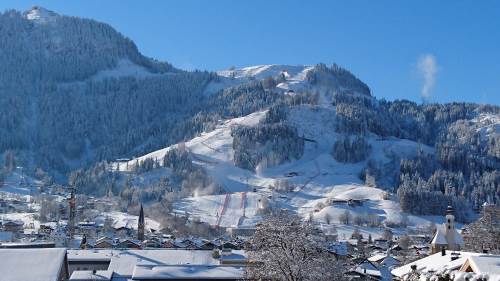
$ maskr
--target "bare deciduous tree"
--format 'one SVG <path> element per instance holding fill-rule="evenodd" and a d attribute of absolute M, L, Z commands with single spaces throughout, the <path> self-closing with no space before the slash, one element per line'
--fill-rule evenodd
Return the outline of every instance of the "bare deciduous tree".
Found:
<path fill-rule="evenodd" d="M 339 217 L 339 221 L 344 224 L 350 224 L 352 217 L 352 216 L 348 210 L 345 210 L 344 213 L 340 214 Z"/>
<path fill-rule="evenodd" d="M 255 266 L 248 267 L 246 274 L 248 279 L 265 280 L 285 280 L 289 281 L 306 280 L 342 280 L 343 269 L 326 250 L 323 239 L 318 235 L 318 233 L 311 224 L 302 222 L 298 216 L 287 211 L 282 211 L 272 216 L 267 218 L 261 223 L 257 227 L 256 233 L 251 242 L 248 251 L 250 260 L 255 262 Z"/>

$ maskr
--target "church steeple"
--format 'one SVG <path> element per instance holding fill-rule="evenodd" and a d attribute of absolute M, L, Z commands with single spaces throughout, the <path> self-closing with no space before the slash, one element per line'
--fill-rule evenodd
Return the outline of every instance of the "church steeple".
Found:
<path fill-rule="evenodd" d="M 138 222 L 138 240 L 142 242 L 144 239 L 144 230 L 145 226 L 144 213 L 142 204 L 141 204 L 139 217 Z"/>
<path fill-rule="evenodd" d="M 449 205 L 446 212 L 446 229 L 447 231 L 451 229 L 454 230 L 454 220 L 455 218 L 453 214 L 454 212 L 453 207 L 450 205 Z"/>
<path fill-rule="evenodd" d="M 447 209 L 446 215 L 445 230 L 445 235 L 448 245 L 448 249 L 451 250 L 458 250 L 458 246 L 456 242 L 456 232 L 454 222 L 455 218 L 453 214 L 455 212 L 450 204 Z"/>

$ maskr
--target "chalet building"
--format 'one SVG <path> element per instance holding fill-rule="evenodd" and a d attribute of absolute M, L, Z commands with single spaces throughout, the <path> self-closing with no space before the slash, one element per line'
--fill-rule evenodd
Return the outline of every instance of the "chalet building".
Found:
<path fill-rule="evenodd" d="M 390 268 L 393 268 L 400 265 L 401 261 L 395 257 L 391 256 L 389 252 L 389 251 L 385 254 L 376 254 L 367 259 L 369 261 L 378 265 L 383 266 Z"/>
<path fill-rule="evenodd" d="M 431 253 L 436 253 L 442 251 L 443 249 L 447 250 L 458 251 L 463 248 L 464 242 L 462 237 L 455 228 L 454 222 L 455 218 L 453 214 L 453 208 L 450 206 L 448 206 L 446 217 L 446 221 L 442 225 L 437 227 L 436 232 L 431 242 Z"/>
<path fill-rule="evenodd" d="M 164 241 L 161 244 L 161 248 L 168 248 L 172 249 L 177 247 L 176 246 L 173 240 L 172 239 L 168 239 Z"/>
<path fill-rule="evenodd" d="M 217 246 L 214 242 L 207 240 L 197 240 L 199 241 L 195 241 L 196 248 L 202 250 L 212 250 L 216 248 L 217 248 Z"/>
<path fill-rule="evenodd" d="M 370 280 L 381 280 L 382 278 L 382 273 L 375 263 L 363 258 L 356 262 L 358 264 L 344 274 L 347 277 L 351 279 Z"/>
<path fill-rule="evenodd" d="M 95 238 L 98 230 L 97 224 L 94 222 L 84 221 L 86 222 L 79 222 L 77 226 L 78 233 L 81 235 L 83 235 L 89 238 Z"/>
<path fill-rule="evenodd" d="M 227 242 L 222 243 L 221 247 L 224 249 L 227 249 L 238 250 L 242 247 L 236 243 L 232 241 L 225 241 Z"/>
<path fill-rule="evenodd" d="M 159 238 L 155 237 L 151 237 L 150 239 L 145 239 L 147 240 L 142 241 L 142 246 L 145 248 L 161 248 L 162 244 L 162 242 Z"/>
<path fill-rule="evenodd" d="M 57 228 L 57 223 L 55 222 L 49 222 L 45 223 L 41 223 L 39 229 L 39 233 L 49 235 Z"/>
<path fill-rule="evenodd" d="M 336 241 L 338 242 L 334 242 L 329 246 L 328 251 L 335 256 L 336 260 L 345 261 L 346 261 L 352 258 L 351 254 L 353 250 L 353 246 L 346 241 Z"/>
<path fill-rule="evenodd" d="M 385 250 L 389 248 L 389 246 L 390 242 L 388 240 L 381 238 L 376 238 L 378 239 L 374 239 L 374 245 L 383 250 Z"/>
<path fill-rule="evenodd" d="M 3 230 L 9 232 L 15 233 L 19 233 L 23 231 L 24 222 L 20 221 L 7 221 L 2 224 Z"/>
<path fill-rule="evenodd" d="M 98 239 L 97 239 L 94 245 L 94 248 L 113 248 L 115 245 L 114 240 L 108 237 L 102 237 Z"/>
<path fill-rule="evenodd" d="M 127 226 L 118 226 L 120 227 L 115 227 L 114 230 L 117 236 L 122 237 L 130 237 L 133 233 L 133 229 L 131 227 Z"/>
<path fill-rule="evenodd" d="M 468 257 L 464 264 L 460 267 L 459 271 L 466 272 L 472 272 L 477 274 L 486 275 L 491 275 L 491 277 L 496 277 L 500 280 L 500 265 L 499 263 L 500 259 L 500 255 L 481 255 L 477 256 L 472 256 Z"/>
<path fill-rule="evenodd" d="M 447 271 L 450 272 L 458 272 L 458 271 L 489 275 L 490 279 L 487 280 L 500 280 L 500 267 L 498 263 L 500 256 L 480 253 L 459 251 L 444 250 L 426 257 L 425 257 L 391 270 L 392 275 L 399 280 L 403 280 L 409 276 L 412 272 L 425 273 L 431 273 Z M 454 279 L 457 280 L 467 280 L 465 279 Z"/>
<path fill-rule="evenodd" d="M 141 241 L 135 240 L 126 239 L 116 244 L 116 248 L 121 249 L 141 249 Z"/>

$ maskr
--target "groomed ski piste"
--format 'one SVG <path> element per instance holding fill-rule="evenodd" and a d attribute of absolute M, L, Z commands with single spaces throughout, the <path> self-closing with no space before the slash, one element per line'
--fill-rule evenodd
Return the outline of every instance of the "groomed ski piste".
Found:
<path fill-rule="evenodd" d="M 404 217 L 408 219 L 409 227 L 426 228 L 431 221 L 437 223 L 442 222 L 440 217 L 422 217 L 402 214 L 396 195 L 389 195 L 382 189 L 367 186 L 358 178 L 366 162 L 351 164 L 337 162 L 331 155 L 332 146 L 339 135 L 335 132 L 335 110 L 333 106 L 323 104 L 315 106 L 307 105 L 293 107 L 289 113 L 288 122 L 297 127 L 299 134 L 315 142 L 305 142 L 304 155 L 299 159 L 260 171 L 256 173 L 234 166 L 232 158 L 233 154 L 231 128 L 238 125 L 255 126 L 265 116 L 266 111 L 257 112 L 243 117 L 223 121 L 214 131 L 204 133 L 185 143 L 185 147 L 190 154 L 193 162 L 203 167 L 224 189 L 223 194 L 211 195 L 197 195 L 179 200 L 175 206 L 177 212 L 187 212 L 192 217 L 215 226 L 226 227 L 241 227 L 252 226 L 262 218 L 260 208 L 266 204 L 272 204 L 278 208 L 285 208 L 296 212 L 306 219 L 311 216 L 327 228 L 334 224 L 340 236 L 349 237 L 356 226 L 339 223 L 339 216 L 348 209 L 352 217 L 357 216 L 375 215 L 379 221 L 401 222 Z M 369 158 L 381 163 L 389 163 L 391 155 L 411 156 L 422 150 L 428 153 L 433 153 L 433 148 L 408 140 L 393 138 L 381 138 L 373 134 L 367 137 L 372 148 Z M 176 145 L 147 154 L 127 163 L 120 163 L 120 171 L 148 158 L 160 159 Z M 356 227 L 365 235 L 371 234 L 375 238 L 382 234 L 384 228 Z M 279 181 L 286 181 L 292 192 L 275 192 L 271 187 Z M 346 203 L 351 200 L 363 203 L 354 206 Z M 329 216 L 331 225 L 325 222 Z"/>

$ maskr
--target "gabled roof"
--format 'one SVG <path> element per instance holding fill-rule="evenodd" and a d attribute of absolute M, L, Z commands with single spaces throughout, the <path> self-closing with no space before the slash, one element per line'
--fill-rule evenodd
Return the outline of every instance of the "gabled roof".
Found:
<path fill-rule="evenodd" d="M 24 224 L 24 222 L 19 220 L 14 220 L 16 221 L 8 221 L 3 223 L 4 226 L 9 225 L 19 226 L 23 226 Z"/>
<path fill-rule="evenodd" d="M 489 274 L 500 275 L 500 255 L 481 255 L 477 256 L 472 256 L 468 257 L 465 263 L 459 270 L 464 271 L 468 265 L 474 273 L 481 274 Z"/>
<path fill-rule="evenodd" d="M 444 225 L 440 225 L 436 227 L 436 232 L 431 242 L 431 244 L 435 245 L 447 245 L 448 243 L 447 239 L 446 238 L 446 226 Z M 454 238 L 455 236 L 455 241 L 454 243 L 459 245 L 461 246 L 465 245 L 462 237 L 460 233 L 455 229 L 452 230 L 455 232 Z"/>
<path fill-rule="evenodd" d="M 377 278 L 381 278 L 382 277 L 382 273 L 381 272 L 378 268 L 374 266 L 370 266 L 365 263 L 364 263 L 355 267 L 352 271 L 359 273 L 363 275 L 367 275 L 372 276 Z"/>
<path fill-rule="evenodd" d="M 380 264 L 391 268 L 393 267 L 401 264 L 400 260 L 397 259 L 397 258 L 390 256 L 386 256 L 380 263 Z"/>
<path fill-rule="evenodd" d="M 387 257 L 387 254 L 385 254 L 379 253 L 381 254 L 376 254 L 368 258 L 369 261 L 372 262 L 380 262 L 385 258 Z"/>
<path fill-rule="evenodd" d="M 482 255 L 484 254 L 478 253 L 467 252 L 459 251 L 452 251 L 446 250 L 444 257 L 441 252 L 431 255 L 415 261 L 394 269 L 390 272 L 395 276 L 400 277 L 400 278 L 406 275 L 412 271 L 411 266 L 416 264 L 418 272 L 426 272 L 448 270 L 456 270 L 460 268 L 469 257 Z M 452 259 L 453 256 L 457 259 Z"/>
<path fill-rule="evenodd" d="M 377 254 L 373 256 L 369 258 L 368 257 L 368 261 L 377 263 L 380 265 L 386 266 L 388 267 L 392 267 L 400 264 L 401 262 L 396 258 L 387 254 Z"/>

